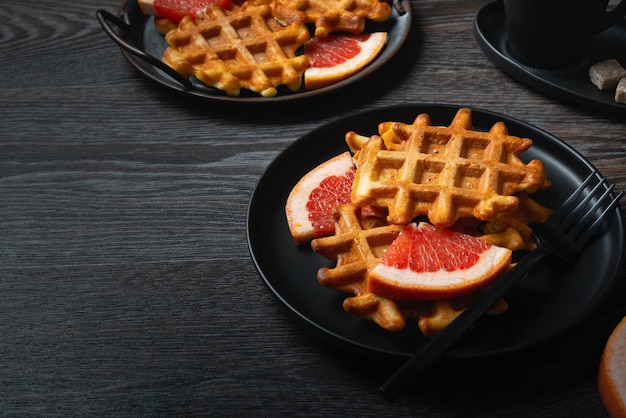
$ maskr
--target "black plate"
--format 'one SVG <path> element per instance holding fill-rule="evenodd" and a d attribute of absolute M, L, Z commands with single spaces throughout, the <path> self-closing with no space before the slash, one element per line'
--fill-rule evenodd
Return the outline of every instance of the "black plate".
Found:
<path fill-rule="evenodd" d="M 308 91 L 303 88 L 295 93 L 280 85 L 277 96 L 266 98 L 242 89 L 241 95 L 236 97 L 228 96 L 220 90 L 212 88 L 193 78 L 190 85 L 183 85 L 176 74 L 171 75 L 163 71 L 165 64 L 159 63 L 164 51 L 168 46 L 163 36 L 155 29 L 154 18 L 144 15 L 139 8 L 137 0 L 126 0 L 120 7 L 116 17 L 103 10 L 97 11 L 97 16 L 104 30 L 121 47 L 122 52 L 131 64 L 144 75 L 159 84 L 177 92 L 207 100 L 243 103 L 263 103 L 289 101 L 306 98 L 334 91 L 367 77 L 388 62 L 399 50 L 409 34 L 412 16 L 409 0 L 394 0 L 392 6 L 392 14 L 386 22 L 378 23 L 367 21 L 365 32 L 384 31 L 388 33 L 385 47 L 379 56 L 371 63 L 352 77 L 326 87 Z M 125 24 L 123 29 L 115 20 L 118 16 Z M 167 72 L 174 72 L 166 68 Z"/>
<path fill-rule="evenodd" d="M 423 104 L 394 107 L 368 111 L 340 119 L 322 126 L 297 140 L 273 161 L 258 183 L 251 199 L 247 221 L 249 249 L 254 262 L 264 281 L 280 302 L 306 329 L 339 346 L 362 354 L 383 357 L 407 357 L 427 341 L 410 320 L 405 330 L 398 333 L 386 331 L 371 322 L 353 317 L 343 311 L 342 302 L 347 295 L 317 283 L 316 273 L 319 268 L 334 263 L 312 252 L 308 244 L 296 246 L 289 233 L 284 212 L 287 197 L 294 184 L 308 171 L 329 158 L 347 150 L 343 135 L 351 130 L 364 135 L 375 134 L 378 122 L 391 120 L 411 123 L 417 114 L 424 112 L 430 115 L 434 125 L 449 125 L 459 107 Z M 535 344 L 571 327 L 591 312 L 603 299 L 619 275 L 624 256 L 624 230 L 619 207 L 611 221 L 610 228 L 574 261 L 564 262 L 549 259 L 543 262 L 517 287 L 506 297 L 511 309 L 502 316 L 486 318 L 448 354 L 455 357 L 475 357 L 505 352 Z M 592 165 L 576 151 L 557 138 L 524 122 L 484 110 L 473 109 L 474 129 L 487 131 L 496 121 L 504 121 L 513 135 L 532 138 L 535 144 L 521 157 L 542 160 L 554 186 L 535 195 L 539 202 L 554 208 L 568 196 L 593 169 Z"/>
<path fill-rule="evenodd" d="M 626 23 L 621 23 L 593 37 L 588 45 L 585 58 L 579 63 L 569 68 L 558 70 L 551 70 L 539 69 L 525 65 L 512 58 L 508 50 L 505 26 L 504 8 L 502 0 L 498 0 L 482 7 L 476 15 L 474 23 L 474 31 L 477 41 L 488 57 L 504 71 L 520 81 L 534 88 L 543 93 L 567 102 L 601 112 L 626 115 L 626 105 L 614 101 L 615 90 L 600 91 L 591 82 L 588 75 L 588 71 L 592 64 L 609 59 L 616 59 L 626 66 Z"/>

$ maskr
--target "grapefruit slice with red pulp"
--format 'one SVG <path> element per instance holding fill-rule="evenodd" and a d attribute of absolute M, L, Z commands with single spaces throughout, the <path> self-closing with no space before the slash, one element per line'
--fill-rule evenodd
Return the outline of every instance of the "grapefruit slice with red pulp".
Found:
<path fill-rule="evenodd" d="M 387 32 L 376 32 L 363 34 L 336 34 L 330 35 L 323 39 L 313 38 L 304 44 L 304 52 L 308 61 L 308 66 L 304 74 L 305 89 L 317 89 L 343 80 L 355 74 L 375 59 L 383 48 L 387 37 Z"/>
<path fill-rule="evenodd" d="M 229 9 L 233 1 L 229 0 L 143 0 L 139 2 L 144 14 L 154 14 L 159 17 L 173 21 L 178 23 L 183 17 L 188 16 L 192 18 L 197 18 L 202 15 L 207 6 L 212 5 L 217 5 L 224 9 Z"/>
<path fill-rule="evenodd" d="M 439 228 L 424 222 L 408 224 L 392 243 L 379 263 L 370 273 L 368 279 L 368 287 L 371 292 L 390 299 L 399 300 L 437 300 L 458 297 L 480 289 L 497 277 L 510 266 L 512 255 L 511 250 L 489 244 L 476 237 L 447 229 Z"/>
<path fill-rule="evenodd" d="M 295 242 L 299 244 L 311 239 L 334 234 L 334 222 L 332 218 L 332 209 L 338 205 L 351 203 L 352 186 L 355 175 L 355 169 L 350 152 L 345 152 L 328 160 L 316 167 L 301 178 L 291 191 L 288 197 L 285 209 L 290 232 Z"/>

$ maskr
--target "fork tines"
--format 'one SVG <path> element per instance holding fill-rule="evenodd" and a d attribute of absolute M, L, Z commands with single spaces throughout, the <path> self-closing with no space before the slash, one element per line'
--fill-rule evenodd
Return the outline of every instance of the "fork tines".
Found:
<path fill-rule="evenodd" d="M 576 241 L 584 241 L 590 238 L 597 230 L 611 211 L 617 206 L 624 192 L 613 195 L 614 184 L 609 185 L 606 179 L 596 170 L 593 171 L 552 216 L 548 221 L 559 224 L 559 228 L 565 233 L 569 234 L 574 237 Z M 591 190 L 584 193 L 594 180 L 596 181 Z M 601 210 L 600 214 L 597 213 Z"/>

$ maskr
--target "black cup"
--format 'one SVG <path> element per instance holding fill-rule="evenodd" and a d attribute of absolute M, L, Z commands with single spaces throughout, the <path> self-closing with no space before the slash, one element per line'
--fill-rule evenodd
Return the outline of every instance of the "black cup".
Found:
<path fill-rule="evenodd" d="M 584 59 L 585 47 L 593 35 L 615 24 L 626 12 L 626 0 L 623 0 L 610 11 L 606 11 L 610 0 L 504 0 L 504 5 L 509 51 L 513 58 L 526 65 L 546 69 L 560 69 L 577 64 Z"/>

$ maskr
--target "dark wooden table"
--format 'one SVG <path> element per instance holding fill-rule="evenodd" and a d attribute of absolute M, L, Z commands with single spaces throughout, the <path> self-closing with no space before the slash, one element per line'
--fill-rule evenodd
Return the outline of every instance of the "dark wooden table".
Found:
<path fill-rule="evenodd" d="M 246 211 L 255 184 L 271 161 L 298 137 L 329 121 L 361 110 L 402 103 L 433 102 L 477 107 L 510 115 L 545 129 L 577 149 L 622 190 L 626 188 L 626 117 L 601 114 L 556 100 L 519 83 L 496 67 L 480 49 L 472 32 L 474 16 L 485 0 L 415 0 L 413 29 L 402 51 L 375 75 L 336 93 L 286 106 L 228 106 L 188 99 L 154 84 L 132 68 L 95 19 L 96 9 L 117 10 L 121 0 L 56 1 L 8 0 L 0 9 L 0 336 L 0 416 L 183 416 L 190 415 L 225 416 L 359 416 L 606 417 L 596 385 L 598 359 L 609 333 L 626 312 L 626 278 L 623 274 L 604 304 L 573 329 L 531 349 L 499 357 L 439 364 L 423 383 L 393 403 L 381 399 L 376 388 L 394 369 L 394 365 L 358 358 L 322 342 L 295 325 L 262 282 L 250 258 L 246 238 Z"/>

